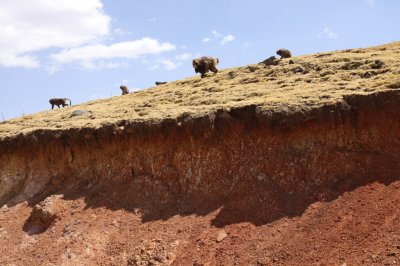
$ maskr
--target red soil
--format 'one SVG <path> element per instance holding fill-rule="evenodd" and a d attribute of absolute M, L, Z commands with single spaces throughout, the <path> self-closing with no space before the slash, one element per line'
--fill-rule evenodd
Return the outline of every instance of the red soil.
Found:
<path fill-rule="evenodd" d="M 45 231 L 38 234 L 31 234 L 27 224 L 32 208 L 25 203 L 21 203 L 9 208 L 3 207 L 0 214 L 0 265 L 7 265 L 132 265 L 156 265 L 161 264 L 186 265 L 341 265 L 392 265 L 400 263 L 400 230 L 399 223 L 400 211 L 397 207 L 400 201 L 400 180 L 387 185 L 376 183 L 369 184 L 348 192 L 329 202 L 317 201 L 308 206 L 301 214 L 290 217 L 283 217 L 268 223 L 256 225 L 248 221 L 230 223 L 228 219 L 218 226 L 214 224 L 224 207 L 202 214 L 192 210 L 177 212 L 174 208 L 163 210 L 148 217 L 149 209 L 138 209 L 120 208 L 121 202 L 115 189 L 107 189 L 98 194 L 81 196 L 75 195 L 52 197 L 58 213 L 58 219 Z M 222 229 L 228 234 L 222 241 L 217 242 L 217 236 Z M 241 213 L 232 213 L 232 219 L 236 215 L 241 216 Z M 103 205 L 107 200 L 107 208 Z M 265 204 L 264 208 L 271 207 Z"/>

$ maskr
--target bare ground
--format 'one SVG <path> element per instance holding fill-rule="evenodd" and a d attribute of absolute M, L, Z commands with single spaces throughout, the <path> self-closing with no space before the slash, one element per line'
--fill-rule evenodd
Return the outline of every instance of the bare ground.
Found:
<path fill-rule="evenodd" d="M 400 183 L 397 181 L 390 184 L 373 183 L 348 192 L 329 202 L 318 201 L 310 205 L 301 215 L 284 217 L 271 222 L 257 226 L 249 221 L 231 223 L 227 221 L 215 226 L 215 220 L 222 209 L 204 215 L 179 213 L 166 220 L 160 219 L 149 220 L 143 219 L 144 214 L 139 211 L 95 206 L 100 197 L 94 195 L 82 197 L 83 195 L 53 196 L 62 207 L 57 220 L 48 230 L 40 234 L 32 234 L 22 229 L 30 214 L 32 207 L 23 202 L 11 208 L 2 208 L 0 219 L 0 265 L 124 265 L 156 265 L 160 264 L 189 265 L 344 265 L 395 265 L 400 263 L 400 211 L 397 207 L 400 201 Z M 217 238 L 223 229 L 227 236 L 218 243 Z M 117 197 L 110 197 L 109 204 L 119 205 Z M 106 189 L 102 195 L 112 195 L 116 190 Z"/>

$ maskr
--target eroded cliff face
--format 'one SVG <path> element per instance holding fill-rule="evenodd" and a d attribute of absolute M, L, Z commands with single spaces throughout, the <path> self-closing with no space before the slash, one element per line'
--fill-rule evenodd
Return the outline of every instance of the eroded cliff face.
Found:
<path fill-rule="evenodd" d="M 290 113 L 269 113 L 258 109 L 255 105 L 227 110 L 221 110 L 203 117 L 181 117 L 176 120 L 136 123 L 124 121 L 97 129 L 71 129 L 67 131 L 38 131 L 28 135 L 3 140 L 0 149 L 0 204 L 12 205 L 23 200 L 35 201 L 53 193 L 62 193 L 67 197 L 85 196 L 89 204 L 118 208 L 152 210 L 144 214 L 144 219 L 166 218 L 178 213 L 207 213 L 222 206 L 222 210 L 214 221 L 216 225 L 244 221 L 249 221 L 255 224 L 263 224 L 283 216 L 300 214 L 310 203 L 319 200 L 330 200 L 361 185 L 375 181 L 390 182 L 400 177 L 400 118 L 400 92 L 393 90 L 364 96 L 348 96 L 340 103 L 304 112 Z"/>

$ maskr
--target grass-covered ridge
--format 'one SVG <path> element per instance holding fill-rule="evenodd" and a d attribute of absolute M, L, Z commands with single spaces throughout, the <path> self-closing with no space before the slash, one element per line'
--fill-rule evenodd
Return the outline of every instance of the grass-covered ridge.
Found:
<path fill-rule="evenodd" d="M 344 95 L 362 95 L 400 88 L 400 41 L 380 46 L 363 49 L 352 49 L 292 57 L 293 62 L 289 59 L 284 59 L 276 66 L 266 66 L 262 64 L 255 64 L 241 67 L 222 69 L 218 74 L 208 73 L 206 78 L 202 79 L 198 76 L 194 76 L 127 95 L 92 101 L 66 108 L 45 111 L 6 121 L 0 124 L 0 138 L 6 137 L 29 132 L 39 129 L 61 129 L 87 127 L 97 128 L 106 123 L 113 123 L 123 120 L 160 120 L 168 118 L 175 118 L 183 114 L 198 116 L 211 112 L 217 109 L 243 106 L 248 105 L 255 105 L 264 110 L 305 110 L 341 101 Z M 89 115 L 75 116 L 71 117 L 71 113 L 76 110 L 82 110 L 89 111 Z"/>

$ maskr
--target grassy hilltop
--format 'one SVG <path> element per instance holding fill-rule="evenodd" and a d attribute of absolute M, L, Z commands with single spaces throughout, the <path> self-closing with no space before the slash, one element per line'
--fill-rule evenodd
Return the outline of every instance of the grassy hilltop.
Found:
<path fill-rule="evenodd" d="M 219 74 L 208 73 L 206 78 L 201 79 L 198 75 L 126 95 L 91 101 L 63 109 L 45 111 L 6 121 L 0 124 L 0 138 L 28 132 L 38 129 L 65 129 L 73 127 L 100 127 L 105 123 L 113 123 L 122 120 L 161 120 L 167 118 L 175 118 L 185 113 L 194 116 L 200 116 L 218 109 L 235 107 L 255 104 L 262 109 L 285 110 L 304 110 L 341 101 L 343 96 L 355 94 L 359 95 L 400 88 L 400 41 L 380 46 L 363 49 L 351 49 L 340 51 L 336 51 L 293 57 L 291 63 L 289 59 L 284 59 L 275 66 L 266 66 L 262 64 L 257 64 L 220 70 Z M 74 110 L 88 110 L 89 115 L 70 117 Z"/>

